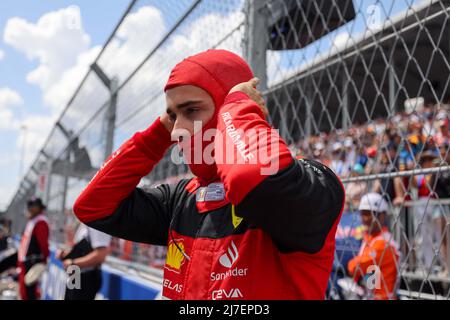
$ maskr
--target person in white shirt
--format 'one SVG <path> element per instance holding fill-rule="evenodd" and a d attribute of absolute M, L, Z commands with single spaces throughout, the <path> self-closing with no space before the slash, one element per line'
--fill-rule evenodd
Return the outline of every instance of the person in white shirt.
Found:
<path fill-rule="evenodd" d="M 70 288 L 66 285 L 65 300 L 94 300 L 97 293 L 101 288 L 102 281 L 101 270 L 101 265 L 110 251 L 111 236 L 104 233 L 88 227 L 81 223 L 74 236 L 74 245 L 70 251 L 64 250 L 58 253 L 57 258 L 62 260 L 65 270 L 71 266 L 78 266 L 81 270 L 80 288 Z"/>

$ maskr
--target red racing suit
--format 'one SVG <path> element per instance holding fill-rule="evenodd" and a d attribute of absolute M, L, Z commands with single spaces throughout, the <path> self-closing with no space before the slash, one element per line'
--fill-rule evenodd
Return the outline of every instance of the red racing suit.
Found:
<path fill-rule="evenodd" d="M 150 173 L 172 143 L 169 134 L 158 118 L 149 128 L 136 134 L 112 154 L 76 201 L 74 211 L 78 218 L 89 226 L 118 237 L 134 241 L 168 246 L 163 283 L 163 296 L 172 299 L 323 299 L 333 262 L 335 245 L 335 234 L 344 203 L 344 192 L 341 182 L 329 168 L 317 162 L 304 159 L 294 159 L 283 140 L 278 136 L 280 146 L 274 156 L 279 157 L 280 169 L 274 174 L 262 177 L 260 170 L 263 164 L 241 165 L 217 164 L 218 180 L 207 183 L 198 178 L 183 180 L 174 185 L 163 185 L 150 189 L 136 187 L 142 178 Z M 246 130 L 251 128 L 270 129 L 258 105 L 241 92 L 236 92 L 227 96 L 219 113 L 217 129 L 225 135 L 230 119 L 235 128 Z M 255 151 L 270 148 L 264 139 L 256 139 L 248 144 L 248 150 Z M 233 141 L 220 141 L 226 145 Z"/>

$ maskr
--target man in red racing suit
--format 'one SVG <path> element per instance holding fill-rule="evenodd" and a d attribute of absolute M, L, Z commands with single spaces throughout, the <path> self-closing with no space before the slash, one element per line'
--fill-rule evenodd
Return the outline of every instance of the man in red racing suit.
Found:
<path fill-rule="evenodd" d="M 264 104 L 249 66 L 241 57 L 224 50 L 209 50 L 185 59 L 174 68 L 165 87 L 168 110 L 143 132 L 138 132 L 111 155 L 74 204 L 74 212 L 81 221 L 91 227 L 124 239 L 168 247 L 163 282 L 163 296 L 170 299 L 324 299 L 327 283 L 332 267 L 335 244 L 334 237 L 344 201 L 344 192 L 341 182 L 329 168 L 315 161 L 293 158 L 285 143 L 278 134 L 266 121 Z M 142 178 L 150 173 L 171 145 L 175 130 L 188 129 L 191 139 L 178 139 L 184 158 L 197 161 L 187 161 L 195 178 L 182 180 L 174 185 L 163 184 L 150 189 L 136 187 Z M 214 138 L 209 138 L 210 145 L 197 148 L 189 145 L 208 129 L 218 129 Z M 192 121 L 202 119 L 202 130 L 192 130 Z M 197 155 L 208 152 L 213 155 L 213 162 Z M 231 162 L 222 160 L 231 150 L 235 156 Z M 274 164 L 276 169 L 269 173 L 263 173 L 268 164 Z M 269 155 L 266 159 L 258 158 L 259 153 Z"/>

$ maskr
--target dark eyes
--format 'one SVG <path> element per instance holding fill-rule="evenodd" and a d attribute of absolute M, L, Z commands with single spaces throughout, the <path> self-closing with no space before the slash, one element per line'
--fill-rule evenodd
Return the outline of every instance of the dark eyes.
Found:
<path fill-rule="evenodd" d="M 187 108 L 186 113 L 190 114 L 195 112 L 199 110 L 199 108 L 195 107 L 191 107 L 193 108 Z"/>
<path fill-rule="evenodd" d="M 188 107 L 190 108 L 186 108 L 185 113 L 185 114 L 187 117 L 191 117 L 195 115 L 200 109 L 201 108 L 195 107 Z"/>
<path fill-rule="evenodd" d="M 174 113 L 169 113 L 169 119 L 173 122 L 177 121 L 176 120 L 176 114 Z"/>
<path fill-rule="evenodd" d="M 188 107 L 183 109 L 182 113 L 185 118 L 189 118 L 190 119 L 196 116 L 197 112 L 201 109 L 198 107 Z M 176 113 L 170 112 L 169 114 L 169 118 L 171 122 L 175 122 L 177 118 L 177 117 Z"/>

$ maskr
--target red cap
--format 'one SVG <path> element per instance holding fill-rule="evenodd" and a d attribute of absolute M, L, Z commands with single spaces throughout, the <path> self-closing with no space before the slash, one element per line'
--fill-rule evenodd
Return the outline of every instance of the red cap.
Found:
<path fill-rule="evenodd" d="M 373 147 L 368 147 L 366 153 L 367 151 L 367 156 L 371 158 L 374 158 L 376 156 L 377 152 L 377 148 Z"/>
<path fill-rule="evenodd" d="M 247 63 L 239 56 L 231 52 L 224 50 L 211 50 L 213 49 L 188 57 L 176 65 L 172 70 L 167 83 L 164 89 L 166 91 L 174 87 L 184 85 L 191 85 L 199 87 L 208 92 L 212 97 L 217 108 L 221 106 L 229 91 L 237 84 L 248 81 L 253 78 L 253 74 Z"/>

